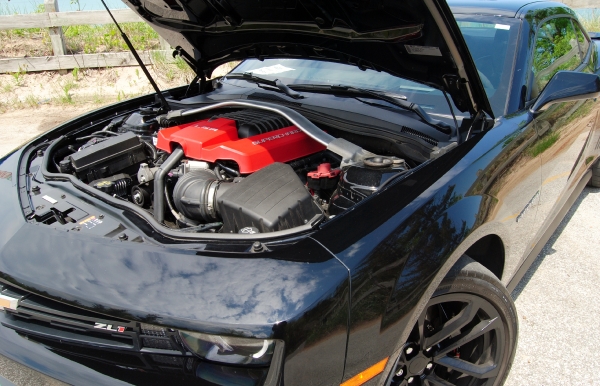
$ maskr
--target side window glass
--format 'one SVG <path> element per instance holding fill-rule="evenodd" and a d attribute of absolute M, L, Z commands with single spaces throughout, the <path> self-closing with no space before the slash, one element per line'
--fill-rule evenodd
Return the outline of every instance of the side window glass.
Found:
<path fill-rule="evenodd" d="M 533 81 L 531 95 L 531 99 L 537 97 L 541 91 L 556 72 L 566 70 L 573 70 L 577 68 L 581 62 L 580 51 L 579 46 L 574 28 L 569 18 L 555 18 L 548 21 L 541 25 L 536 36 L 535 46 L 532 69 L 533 73 Z"/>
<path fill-rule="evenodd" d="M 587 54 L 589 47 L 590 43 L 582 31 L 581 27 L 576 21 L 573 22 L 576 33 L 577 39 L 580 47 L 581 57 L 582 62 L 585 58 Z"/>

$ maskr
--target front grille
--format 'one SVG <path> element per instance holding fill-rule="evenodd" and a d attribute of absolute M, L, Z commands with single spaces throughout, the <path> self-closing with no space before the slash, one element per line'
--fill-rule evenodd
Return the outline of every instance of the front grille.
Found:
<path fill-rule="evenodd" d="M 142 337 L 142 342 L 145 347 L 150 347 L 167 350 L 174 350 L 173 344 L 168 340 L 163 339 L 149 338 L 144 337 L 143 339 Z"/>
<path fill-rule="evenodd" d="M 17 310 L 5 309 L 6 316 L 2 320 L 2 325 L 25 335 L 63 342 L 79 346 L 88 346 L 125 352 L 154 354 L 164 356 L 186 357 L 192 355 L 183 346 L 176 330 L 107 316 L 99 313 L 84 310 L 48 299 L 13 288 L 0 286 L 0 293 L 15 298 L 19 299 Z M 180 363 L 180 361 L 162 360 L 166 363 Z"/>
<path fill-rule="evenodd" d="M 153 361 L 160 365 L 164 365 L 173 366 L 179 367 L 183 365 L 184 363 L 185 358 L 172 356 L 160 355 L 158 355 L 154 354 L 150 356 Z"/>
<path fill-rule="evenodd" d="M 111 317 L 99 312 L 92 312 L 51 300 L 14 288 L 0 284 L 0 294 L 18 299 L 18 307 L 14 310 L 5 308 L 0 314 L 0 322 L 3 326 L 14 330 L 28 339 L 39 343 L 56 354 L 127 383 L 149 385 L 163 385 L 176 383 L 180 385 L 215 385 L 214 379 L 223 379 L 226 384 L 231 384 L 230 380 L 240 379 L 241 384 L 255 386 L 262 383 L 267 375 L 268 368 L 250 368 L 230 367 L 201 360 L 185 349 L 176 330 L 149 324 L 129 321 L 119 318 Z"/>

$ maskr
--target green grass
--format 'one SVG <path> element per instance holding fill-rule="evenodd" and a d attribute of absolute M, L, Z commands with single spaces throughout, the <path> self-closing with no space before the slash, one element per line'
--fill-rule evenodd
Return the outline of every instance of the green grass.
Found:
<path fill-rule="evenodd" d="M 33 95 L 28 95 L 25 99 L 24 103 L 27 107 L 32 108 L 36 108 L 39 104 L 39 100 Z"/>
<path fill-rule="evenodd" d="M 111 52 L 128 51 L 128 48 L 115 25 L 83 25 L 66 27 L 63 30 L 65 37 L 67 49 L 68 53 L 90 53 Z M 159 38 L 155 31 L 147 24 L 139 22 L 137 23 L 124 23 L 120 24 L 122 29 L 129 38 L 137 51 L 140 51 L 160 49 Z"/>
<path fill-rule="evenodd" d="M 548 135 L 544 137 L 531 148 L 529 152 L 532 157 L 535 157 L 541 154 L 553 145 L 559 139 L 560 135 L 558 132 L 553 132 Z"/>
<path fill-rule="evenodd" d="M 87 25 L 63 27 L 67 51 L 68 54 L 81 53 L 92 53 L 128 51 L 128 48 L 117 29 L 112 23 L 105 25 Z M 0 31 L 0 55 L 5 57 L 18 56 L 43 56 L 52 55 L 52 48 L 47 28 L 23 28 L 22 29 L 4 30 Z M 135 48 L 139 51 L 160 49 L 159 36 L 148 24 L 141 22 L 121 23 L 121 27 L 128 36 Z M 19 9 L 0 3 L 0 15 L 20 14 Z M 40 3 L 34 13 L 41 13 L 45 11 L 44 5 Z M 19 44 L 16 49 L 14 43 L 20 41 L 27 44 Z"/>
<path fill-rule="evenodd" d="M 589 165 L 594 159 L 594 157 L 592 156 L 590 156 L 586 158 L 585 163 L 587 165 Z"/>
<path fill-rule="evenodd" d="M 0 56 L 10 57 L 12 44 L 19 39 L 26 39 L 36 43 L 29 45 L 32 47 L 21 48 L 19 54 L 30 56 L 37 56 L 52 55 L 52 50 L 51 43 L 49 38 L 48 29 L 40 28 L 21 28 L 23 29 L 0 30 Z M 0 15 L 11 15 L 24 13 L 18 8 L 0 3 Z M 34 13 L 43 13 L 45 9 L 43 4 L 39 4 Z"/>
<path fill-rule="evenodd" d="M 13 91 L 13 85 L 10 83 L 0 83 L 0 87 L 4 93 L 9 93 Z"/>
<path fill-rule="evenodd" d="M 152 69 L 156 75 L 166 79 L 169 83 L 178 80 L 183 84 L 188 83 L 194 78 L 194 74 L 185 61 L 178 56 L 174 60 L 169 57 L 169 59 L 163 52 L 152 52 L 152 62 L 153 64 Z"/>
<path fill-rule="evenodd" d="M 11 74 L 13 77 L 15 81 L 15 83 L 18 87 L 23 86 L 24 82 L 24 75 L 26 74 L 26 70 L 20 67 L 19 66 L 19 71 Z"/>
<path fill-rule="evenodd" d="M 77 67 L 75 67 L 72 71 L 72 75 L 74 80 L 77 81 L 79 81 L 80 71 L 81 70 Z"/>
<path fill-rule="evenodd" d="M 128 48 L 117 29 L 114 25 L 85 25 L 64 27 L 63 30 L 68 54 L 81 53 L 88 54 L 92 53 L 128 51 Z M 35 28 L 7 30 L 0 31 L 0 55 L 10 56 L 11 43 L 17 40 L 29 40 L 31 44 L 19 47 L 20 55 L 33 56 L 41 56 L 52 55 L 52 48 L 47 29 Z M 161 49 L 158 36 L 148 24 L 141 23 L 122 23 L 121 27 L 130 39 L 136 50 L 140 51 Z"/>
<path fill-rule="evenodd" d="M 70 91 L 77 86 L 75 84 L 71 78 L 60 85 L 62 93 L 59 98 L 60 102 L 64 103 L 65 104 L 73 104 L 73 99 Z"/>

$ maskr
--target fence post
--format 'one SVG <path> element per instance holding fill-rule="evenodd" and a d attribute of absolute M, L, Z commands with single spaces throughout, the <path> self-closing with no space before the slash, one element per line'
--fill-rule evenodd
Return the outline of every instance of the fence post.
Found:
<path fill-rule="evenodd" d="M 49 27 L 49 33 L 52 45 L 54 56 L 65 55 L 66 51 L 66 47 L 62 27 Z M 45 10 L 47 13 L 54 12 L 59 12 L 57 0 L 44 0 Z"/>

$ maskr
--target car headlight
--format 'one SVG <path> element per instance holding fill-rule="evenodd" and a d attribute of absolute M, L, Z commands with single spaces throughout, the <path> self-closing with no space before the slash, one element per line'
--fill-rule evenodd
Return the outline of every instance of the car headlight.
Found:
<path fill-rule="evenodd" d="M 185 331 L 179 331 L 180 335 L 187 348 L 201 357 L 207 360 L 217 362 L 232 364 L 255 365 L 266 365 L 270 364 L 272 358 L 275 345 L 275 341 L 268 339 L 243 338 L 214 335 Z"/>

